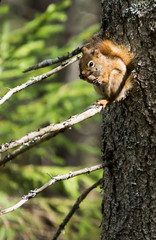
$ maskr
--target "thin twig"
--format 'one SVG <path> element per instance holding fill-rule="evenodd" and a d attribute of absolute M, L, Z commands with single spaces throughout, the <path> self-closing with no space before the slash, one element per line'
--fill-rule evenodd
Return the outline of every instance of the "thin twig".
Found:
<path fill-rule="evenodd" d="M 29 144 L 25 144 L 10 153 L 6 154 L 0 161 L 0 167 L 5 165 L 8 162 L 14 159 L 18 156 L 32 148 L 37 145 L 52 138 L 53 137 L 55 137 L 58 133 L 62 132 L 61 131 L 59 132 L 51 133 L 45 134 L 47 135 L 41 136 L 39 140 L 29 142 Z"/>
<path fill-rule="evenodd" d="M 74 204 L 67 215 L 59 226 L 58 230 L 56 232 L 53 236 L 52 240 L 56 240 L 64 229 L 67 224 L 68 223 L 70 219 L 79 207 L 80 204 L 87 196 L 93 189 L 102 184 L 103 178 L 102 178 L 97 181 L 97 182 L 87 189 L 79 196 Z"/>
<path fill-rule="evenodd" d="M 35 65 L 28 68 L 23 71 L 25 73 L 29 71 L 35 70 L 41 68 L 42 68 L 58 63 L 66 60 L 80 53 L 82 48 L 83 47 L 79 47 L 77 48 L 71 52 L 69 52 L 66 54 L 62 56 L 58 57 L 54 59 L 48 59 L 41 62 Z"/>
<path fill-rule="evenodd" d="M 87 109 L 81 113 L 73 116 L 71 117 L 67 120 L 57 124 L 51 124 L 46 127 L 41 129 L 37 131 L 32 132 L 21 138 L 15 141 L 10 142 L 2 144 L 0 147 L 0 153 L 4 152 L 10 149 L 23 145 L 19 152 L 16 149 L 14 152 L 10 153 L 3 158 L 0 162 L 0 166 L 4 165 L 4 164 L 18 155 L 18 154 L 23 152 L 42 142 L 47 140 L 55 136 L 64 130 L 68 129 L 72 126 L 89 118 L 100 112 L 102 110 L 102 106 L 92 104 L 88 109 Z"/>
<path fill-rule="evenodd" d="M 34 197 L 41 192 L 50 186 L 54 184 L 59 181 L 71 179 L 70 178 L 76 177 L 76 176 L 88 173 L 104 168 L 109 166 L 109 163 L 102 164 L 96 165 L 89 168 L 85 168 L 77 171 L 71 172 L 69 174 L 61 175 L 55 176 L 57 177 L 51 177 L 53 178 L 41 187 L 37 189 L 31 190 L 30 191 L 27 195 L 24 195 L 20 201 L 18 203 L 11 207 L 6 209 L 0 210 L 0 215 L 2 215 L 13 211 L 25 204 L 28 200 Z"/>
<path fill-rule="evenodd" d="M 0 105 L 4 103 L 7 100 L 14 94 L 22 90 L 27 87 L 29 87 L 29 86 L 39 82 L 40 81 L 47 78 L 57 72 L 61 70 L 71 64 L 75 62 L 81 58 L 81 54 L 77 56 L 68 61 L 64 62 L 59 66 L 55 68 L 48 72 L 38 76 L 34 77 L 26 82 L 14 88 L 9 90 L 0 100 Z"/>

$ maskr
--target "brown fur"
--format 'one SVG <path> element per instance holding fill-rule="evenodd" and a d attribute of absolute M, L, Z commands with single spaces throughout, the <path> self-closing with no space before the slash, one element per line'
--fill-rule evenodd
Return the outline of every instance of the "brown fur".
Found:
<path fill-rule="evenodd" d="M 132 52 L 128 51 L 128 50 L 125 46 L 121 45 L 117 45 L 119 44 L 113 42 L 109 40 L 104 40 L 106 41 L 99 41 L 95 46 L 95 48 L 99 48 L 101 53 L 105 55 L 120 57 L 122 59 L 126 66 L 133 60 L 134 56 L 134 54 Z"/>
<path fill-rule="evenodd" d="M 92 43 L 86 47 L 82 48 L 83 55 L 80 61 L 80 78 L 85 80 L 94 85 L 96 91 L 106 99 L 109 101 L 112 99 L 120 100 L 126 97 L 127 92 L 132 86 L 131 78 L 132 63 L 134 56 L 134 54 L 128 50 L 125 46 L 116 44 L 112 41 L 108 40 L 100 41 Z M 116 96 L 116 94 L 120 86 L 122 84 L 122 88 Z M 127 75 L 127 80 L 126 78 Z"/>

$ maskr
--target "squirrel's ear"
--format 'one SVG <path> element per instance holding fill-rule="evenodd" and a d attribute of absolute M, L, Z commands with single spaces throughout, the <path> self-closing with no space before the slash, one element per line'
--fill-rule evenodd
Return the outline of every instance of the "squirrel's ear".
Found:
<path fill-rule="evenodd" d="M 97 48 L 93 50 L 95 51 L 92 53 L 96 56 L 98 56 L 100 52 L 101 51 Z"/>
<path fill-rule="evenodd" d="M 82 53 L 84 54 L 88 52 L 88 49 L 85 47 L 82 48 Z"/>

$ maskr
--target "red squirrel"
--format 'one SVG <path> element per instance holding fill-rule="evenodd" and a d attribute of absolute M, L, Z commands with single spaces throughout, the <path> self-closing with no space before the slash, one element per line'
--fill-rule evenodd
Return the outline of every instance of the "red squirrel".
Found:
<path fill-rule="evenodd" d="M 128 90 L 132 88 L 132 81 L 131 83 L 132 73 L 131 75 L 132 62 L 134 58 L 134 54 L 128 50 L 125 46 L 118 44 L 110 40 L 102 40 L 97 42 L 89 48 L 85 47 L 82 48 L 82 57 L 79 64 L 80 70 L 80 78 L 88 82 L 93 84 L 95 89 L 103 98 L 97 101 L 96 104 L 103 105 L 103 109 L 107 103 L 111 101 L 118 101 L 125 98 Z"/>

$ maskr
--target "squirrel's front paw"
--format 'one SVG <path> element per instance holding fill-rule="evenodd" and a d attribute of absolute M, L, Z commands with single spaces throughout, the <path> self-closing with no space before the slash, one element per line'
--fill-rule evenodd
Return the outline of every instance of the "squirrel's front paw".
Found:
<path fill-rule="evenodd" d="M 94 103 L 94 104 L 98 105 L 102 105 L 103 107 L 103 111 L 106 105 L 107 105 L 108 101 L 104 99 L 99 99 L 99 100 Z"/>
<path fill-rule="evenodd" d="M 87 80 L 88 82 L 93 84 L 97 86 L 100 86 L 102 83 L 102 78 L 100 77 L 96 77 L 93 75 L 89 75 L 87 78 Z"/>

